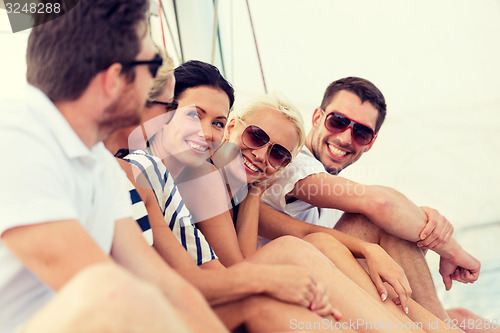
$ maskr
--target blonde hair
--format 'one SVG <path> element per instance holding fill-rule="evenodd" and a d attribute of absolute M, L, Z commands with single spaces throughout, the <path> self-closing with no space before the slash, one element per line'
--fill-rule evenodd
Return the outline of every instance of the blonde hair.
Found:
<path fill-rule="evenodd" d="M 279 93 L 274 92 L 270 94 L 257 97 L 240 106 L 230 113 L 229 116 L 228 123 L 234 119 L 241 118 L 243 121 L 252 114 L 262 109 L 273 109 L 283 114 L 291 122 L 294 127 L 298 137 L 297 143 L 291 153 L 294 158 L 303 146 L 306 137 L 303 118 L 300 112 L 286 97 Z"/>
<path fill-rule="evenodd" d="M 167 54 L 165 50 L 156 45 L 155 47 L 157 52 L 162 56 L 163 60 L 162 64 L 158 70 L 157 74 L 154 79 L 153 85 L 148 94 L 147 101 L 148 104 L 157 100 L 160 95 L 164 92 L 165 87 L 169 81 L 173 78 L 174 64 L 173 59 Z"/>

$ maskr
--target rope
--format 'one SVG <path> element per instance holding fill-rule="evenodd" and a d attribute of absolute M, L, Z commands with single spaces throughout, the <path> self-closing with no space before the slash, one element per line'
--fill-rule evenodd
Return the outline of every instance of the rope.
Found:
<path fill-rule="evenodd" d="M 231 11 L 230 20 L 230 29 L 231 27 L 230 33 L 231 57 L 230 55 L 231 63 L 231 81 L 235 82 L 234 81 L 234 33 L 234 22 L 233 18 L 234 16 L 233 5 L 233 1 L 231 1 L 230 4 L 230 13 Z"/>
<path fill-rule="evenodd" d="M 220 53 L 221 63 L 221 68 L 223 76 L 227 75 L 226 74 L 225 67 L 224 55 L 222 51 L 222 44 L 220 36 L 220 31 L 219 26 L 217 29 L 218 45 Z"/>
<path fill-rule="evenodd" d="M 177 18 L 178 18 L 178 13 L 176 4 L 176 0 L 173 0 L 174 14 L 175 12 L 177 30 L 179 43 L 180 47 L 180 62 L 183 63 L 184 63 L 184 57 L 182 43 L 180 32 L 179 21 Z"/>
<path fill-rule="evenodd" d="M 164 49 L 165 51 L 167 50 L 166 45 L 164 29 L 163 25 L 162 14 L 162 1 L 160 0 L 158 1 L 159 9 L 158 7 L 159 13 L 160 25 L 161 27 L 162 37 Z"/>
<path fill-rule="evenodd" d="M 215 53 L 217 34 L 218 24 L 217 20 L 218 16 L 218 0 L 214 0 L 214 11 L 213 30 L 212 46 L 211 59 L 211 64 L 214 65 L 215 65 Z"/>
<path fill-rule="evenodd" d="M 218 0 L 213 0 L 214 4 L 214 15 L 213 34 L 212 45 L 211 64 L 215 66 L 215 61 L 216 43 L 218 46 L 221 65 L 220 71 L 221 70 L 223 76 L 225 76 L 225 65 L 224 56 L 222 50 L 222 44 L 220 36 L 220 31 L 218 17 Z"/>
<path fill-rule="evenodd" d="M 177 59 L 182 62 L 181 59 L 182 59 L 182 55 L 179 53 L 179 49 L 177 47 L 177 43 L 175 43 L 175 41 L 174 37 L 172 33 L 172 30 L 169 24 L 169 22 L 166 15 L 165 8 L 162 6 L 160 6 L 161 10 L 160 16 L 162 13 L 165 20 L 165 24 L 166 22 L 168 33 L 169 31 L 170 38 L 172 42 L 175 53 L 177 55 Z M 180 43 L 180 35 L 179 37 L 179 45 Z M 163 26 L 162 28 L 162 33 L 163 31 Z M 177 18 L 176 16 L 176 20 L 177 22 Z M 160 0 L 161 3 L 162 0 Z"/>
<path fill-rule="evenodd" d="M 257 55 L 261 73 L 264 89 L 264 90 L 266 94 L 268 93 L 265 78 L 262 64 L 261 60 L 258 46 L 254 27 L 252 18 L 249 4 L 249 0 L 246 0 L 247 7 L 251 26 L 255 45 Z"/>

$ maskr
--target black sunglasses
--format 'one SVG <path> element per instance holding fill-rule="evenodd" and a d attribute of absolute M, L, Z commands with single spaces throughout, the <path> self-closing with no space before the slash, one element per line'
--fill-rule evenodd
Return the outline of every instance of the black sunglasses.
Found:
<path fill-rule="evenodd" d="M 155 77 L 159 69 L 163 62 L 163 59 L 159 53 L 155 54 L 154 58 L 150 60 L 141 60 L 127 61 L 119 62 L 125 67 L 131 67 L 139 65 L 148 65 L 148 68 L 153 78 Z"/>
<path fill-rule="evenodd" d="M 361 145 L 367 145 L 371 143 L 375 135 L 373 130 L 369 127 L 353 120 L 339 113 L 333 112 L 327 115 L 325 119 L 325 126 L 328 131 L 335 133 L 339 133 L 344 131 L 351 126 L 352 130 L 352 136 L 355 142 Z M 321 108 L 321 110 L 324 115 L 325 111 Z"/>
<path fill-rule="evenodd" d="M 264 146 L 270 142 L 270 137 L 264 130 L 259 127 L 255 125 L 247 125 L 242 119 L 238 117 L 238 119 L 246 127 L 242 134 L 241 138 L 242 142 L 247 148 L 252 149 L 258 149 Z M 280 145 L 275 143 L 271 143 L 269 148 L 267 152 L 267 158 L 271 166 L 276 169 L 282 168 L 288 165 L 292 161 L 292 156 L 290 152 L 284 147 Z"/>
<path fill-rule="evenodd" d="M 150 103 L 152 104 L 156 104 L 165 106 L 166 112 L 170 112 L 176 110 L 178 107 L 178 102 L 177 100 L 173 100 L 172 102 L 151 101 Z"/>

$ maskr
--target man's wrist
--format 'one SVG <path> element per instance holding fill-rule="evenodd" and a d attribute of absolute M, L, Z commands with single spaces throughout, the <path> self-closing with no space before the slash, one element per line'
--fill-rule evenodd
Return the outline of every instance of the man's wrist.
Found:
<path fill-rule="evenodd" d="M 457 256 L 462 249 L 461 247 L 456 240 L 452 238 L 450 241 L 439 248 L 435 250 L 435 252 L 445 259 L 452 260 Z"/>

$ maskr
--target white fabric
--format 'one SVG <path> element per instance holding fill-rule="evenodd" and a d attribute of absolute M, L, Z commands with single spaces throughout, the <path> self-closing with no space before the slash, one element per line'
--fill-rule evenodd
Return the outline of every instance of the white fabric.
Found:
<path fill-rule="evenodd" d="M 326 171 L 322 163 L 316 159 L 305 146 L 293 160 L 290 165 L 285 168 L 283 172 L 269 188 L 264 193 L 262 197 L 263 202 L 274 209 L 283 212 L 292 217 L 313 224 L 330 228 L 333 228 L 340 218 L 343 212 L 335 209 L 319 208 L 301 200 L 296 200 L 287 204 L 285 197 L 294 187 L 297 182 L 311 175 L 321 173 L 325 173 Z M 259 240 L 259 246 L 263 245 L 268 241 L 261 237 Z"/>
<path fill-rule="evenodd" d="M 111 248 L 115 221 L 132 215 L 130 200 L 125 183 L 125 175 L 112 155 L 107 151 L 101 142 L 89 150 L 78 137 L 61 114 L 44 94 L 34 87 L 28 87 L 22 100 L 0 101 L 0 148 L 4 156 L 0 165 L 0 173 L 2 177 L 2 187 L 0 193 L 0 234 L 13 227 L 70 219 L 78 220 L 105 253 L 109 253 Z M 0 332 L 11 332 L 45 304 L 53 295 L 53 291 L 35 276 L 0 241 Z"/>
<path fill-rule="evenodd" d="M 140 170 L 140 174 L 135 175 L 137 186 L 146 186 L 152 189 L 163 214 L 166 223 L 197 265 L 201 265 L 212 260 L 217 259 L 217 257 L 202 233 L 195 225 L 195 222 L 191 213 L 185 205 L 177 187 L 170 173 L 161 160 L 155 156 L 152 156 L 141 150 L 137 150 L 124 157 L 124 160 L 134 165 Z"/>
<path fill-rule="evenodd" d="M 127 187 L 129 191 L 132 204 L 132 209 L 133 217 L 137 222 L 142 229 L 143 230 L 142 234 L 148 245 L 152 246 L 154 242 L 152 230 L 149 224 L 149 221 L 147 209 L 145 205 L 137 191 L 133 183 L 127 178 Z M 147 221 L 147 230 L 144 230 L 143 226 L 141 225 L 140 221 Z"/>

